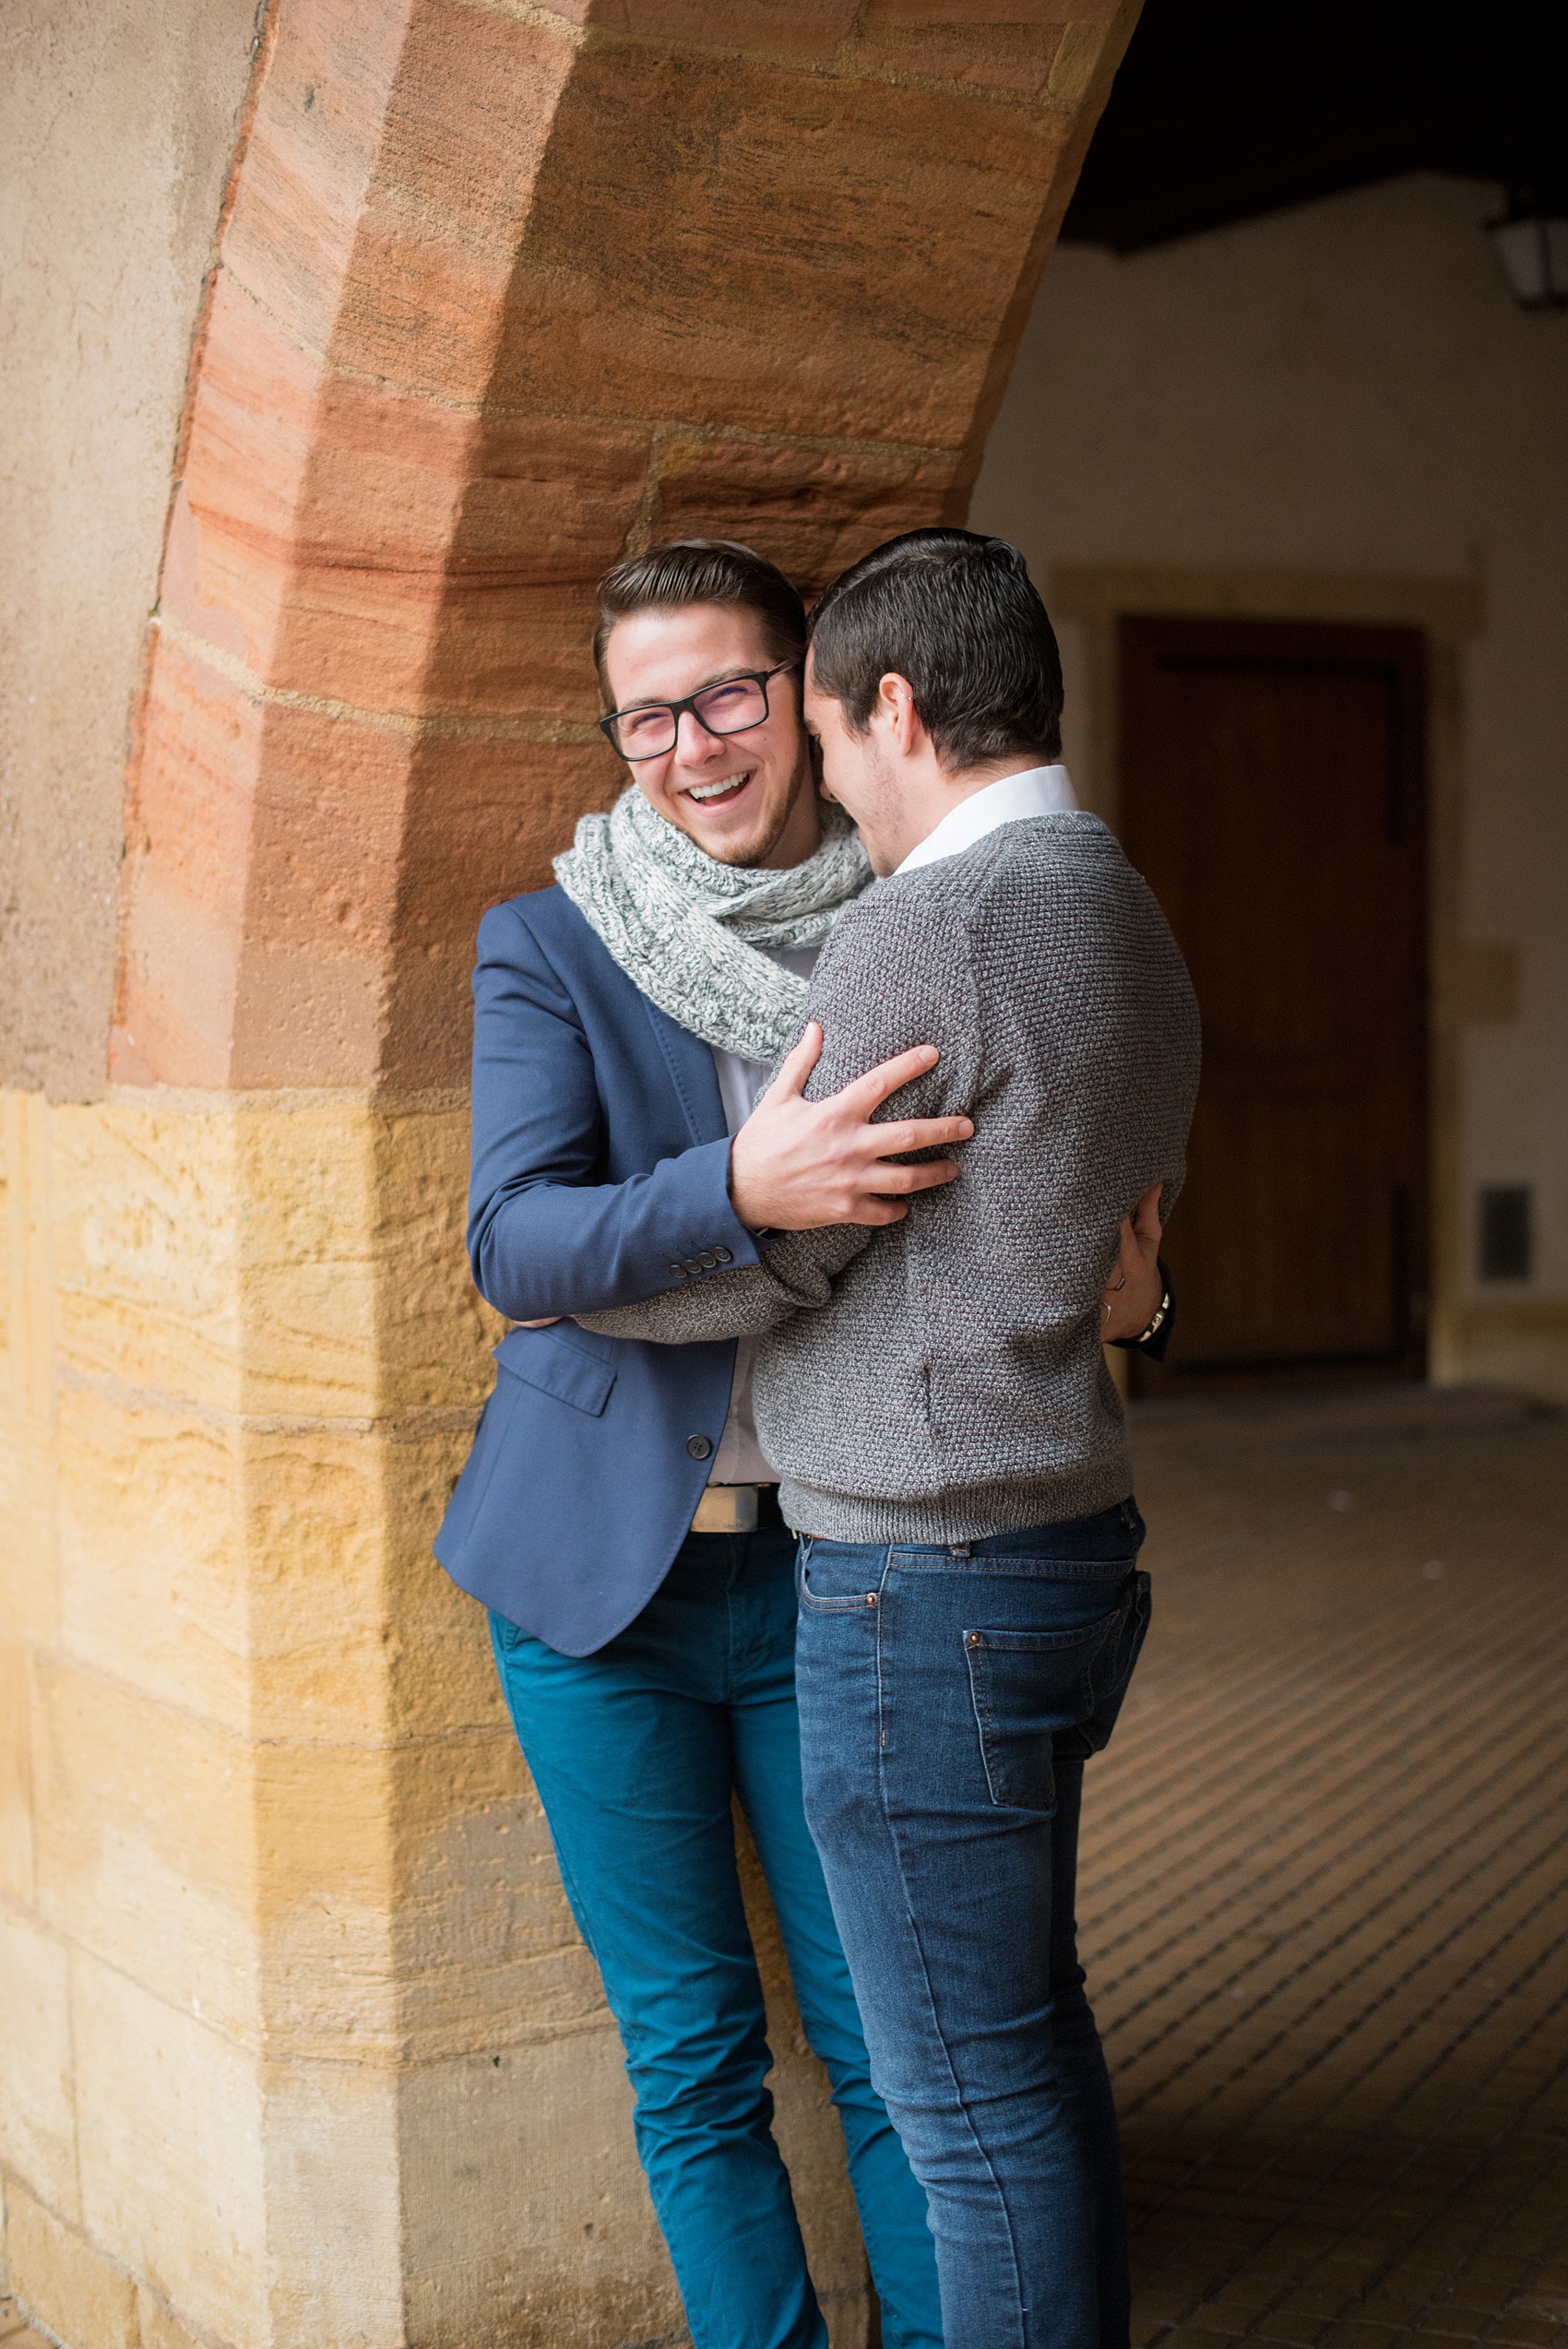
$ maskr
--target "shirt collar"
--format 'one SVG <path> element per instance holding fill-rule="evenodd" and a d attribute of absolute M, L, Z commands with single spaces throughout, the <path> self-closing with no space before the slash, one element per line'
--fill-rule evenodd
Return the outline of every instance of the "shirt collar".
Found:
<path fill-rule="evenodd" d="M 1057 812 L 1075 810 L 1078 804 L 1065 765 L 1054 763 L 1013 774 L 980 789 L 953 808 L 895 870 L 901 873 L 961 852 L 1004 824 Z"/>

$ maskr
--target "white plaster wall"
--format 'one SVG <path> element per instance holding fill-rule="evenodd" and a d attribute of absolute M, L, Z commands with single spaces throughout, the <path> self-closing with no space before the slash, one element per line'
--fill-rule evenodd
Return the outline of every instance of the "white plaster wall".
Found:
<path fill-rule="evenodd" d="M 1059 564 L 1234 564 L 1481 581 L 1489 620 L 1466 655 L 1461 933 L 1475 942 L 1515 943 L 1523 953 L 1519 1020 L 1467 1027 L 1462 1052 L 1462 1151 L 1467 1219 L 1479 1182 L 1532 1182 L 1538 1221 L 1533 1296 L 1568 1298 L 1568 315 L 1526 315 L 1506 291 L 1480 226 L 1501 208 L 1494 187 L 1422 175 L 1301 208 L 1123 260 L 1070 245 L 1052 257 L 985 458 L 970 520 L 1017 540 L 1042 580 Z M 1498 1296 L 1475 1285 L 1473 1242 L 1466 1229 L 1462 1295 Z M 1068 754 L 1087 755 L 1080 705 L 1068 727 Z M 1071 695 L 1082 669 L 1070 629 L 1063 646 Z"/>

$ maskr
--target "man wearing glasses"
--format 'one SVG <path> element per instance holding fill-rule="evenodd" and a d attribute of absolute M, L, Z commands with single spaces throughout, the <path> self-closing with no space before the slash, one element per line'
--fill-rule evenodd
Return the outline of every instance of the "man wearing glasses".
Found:
<path fill-rule="evenodd" d="M 824 2349 L 826 2339 L 771 2125 L 763 1999 L 736 1871 L 731 1802 L 740 1799 L 767 1877 L 805 2028 L 833 2085 L 887 2344 L 937 2344 L 942 2331 L 926 2205 L 869 2075 L 859 2016 L 802 1808 L 794 1687 L 794 1549 L 752 1418 L 750 1341 L 661 1346 L 597 1334 L 562 1317 L 610 1310 L 758 1263 L 759 1234 L 899 1220 L 915 1194 L 952 1180 L 952 1162 L 888 1163 L 968 1136 L 967 1116 L 872 1123 L 873 1112 L 937 1057 L 930 1048 L 904 1051 L 824 1102 L 792 1097 L 788 1116 L 747 1123 L 774 1063 L 798 1031 L 817 953 L 872 872 L 841 811 L 818 800 L 800 709 L 805 613 L 789 580 L 744 547 L 701 541 L 665 547 L 621 565 L 601 583 L 595 655 L 610 715 L 603 725 L 634 780 L 609 815 L 586 818 L 556 868 L 561 885 L 493 908 L 481 925 L 476 1001 L 469 1250 L 479 1289 L 517 1325 L 497 1348 L 501 1373 L 436 1545 L 453 1578 L 486 1604 L 503 1687 L 549 1821 L 568 1896 L 618 2022 L 636 2096 L 636 2141 L 698 2349 Z M 1125 1238 L 1105 1326 L 1112 1339 L 1143 1331 L 1160 1294 L 1147 1220 Z M 1072 804 L 1061 768 L 1041 787 Z"/>

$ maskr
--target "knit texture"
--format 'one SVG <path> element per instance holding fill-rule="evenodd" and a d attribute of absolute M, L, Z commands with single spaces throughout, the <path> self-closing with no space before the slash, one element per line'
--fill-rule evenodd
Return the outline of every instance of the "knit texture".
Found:
<path fill-rule="evenodd" d="M 772 1062 L 802 1023 L 807 983 L 755 949 L 812 947 L 824 941 L 845 908 L 869 884 L 871 866 L 841 808 L 822 804 L 823 843 L 803 863 L 778 872 L 725 865 L 711 858 L 656 811 L 641 790 L 632 785 L 609 813 L 580 818 L 572 848 L 554 860 L 556 879 L 628 978 L 667 1014 L 713 1046 L 753 1061 Z"/>
<path fill-rule="evenodd" d="M 766 1457 L 780 1470 L 783 1513 L 798 1529 L 843 1540 L 953 1543 L 1097 1513 L 1132 1491 L 1123 1412 L 1099 1342 L 1099 1293 L 1116 1258 L 1121 1219 L 1156 1181 L 1167 1215 L 1181 1185 L 1199 1069 L 1198 1008 L 1178 949 L 1154 896 L 1098 818 L 1075 812 L 1007 824 L 959 855 L 880 882 L 847 913 L 822 955 L 808 996 L 826 1040 L 807 1092 L 820 1097 L 899 1050 L 934 1040 L 943 1053 L 937 1068 L 894 1097 L 881 1116 L 973 1114 L 956 1183 L 920 1196 L 900 1224 L 790 1235 L 754 1268 L 729 1269 L 588 1323 L 597 1330 L 672 1343 L 762 1331 L 754 1384 L 757 1430 Z"/>

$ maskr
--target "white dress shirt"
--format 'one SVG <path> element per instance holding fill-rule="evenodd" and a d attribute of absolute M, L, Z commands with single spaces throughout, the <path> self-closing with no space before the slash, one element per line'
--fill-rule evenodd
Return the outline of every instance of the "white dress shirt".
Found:
<path fill-rule="evenodd" d="M 1056 812 L 1075 810 L 1078 804 L 1065 765 L 1052 764 L 1013 774 L 978 790 L 956 805 L 895 870 L 903 872 L 961 852 L 1004 824 Z"/>

